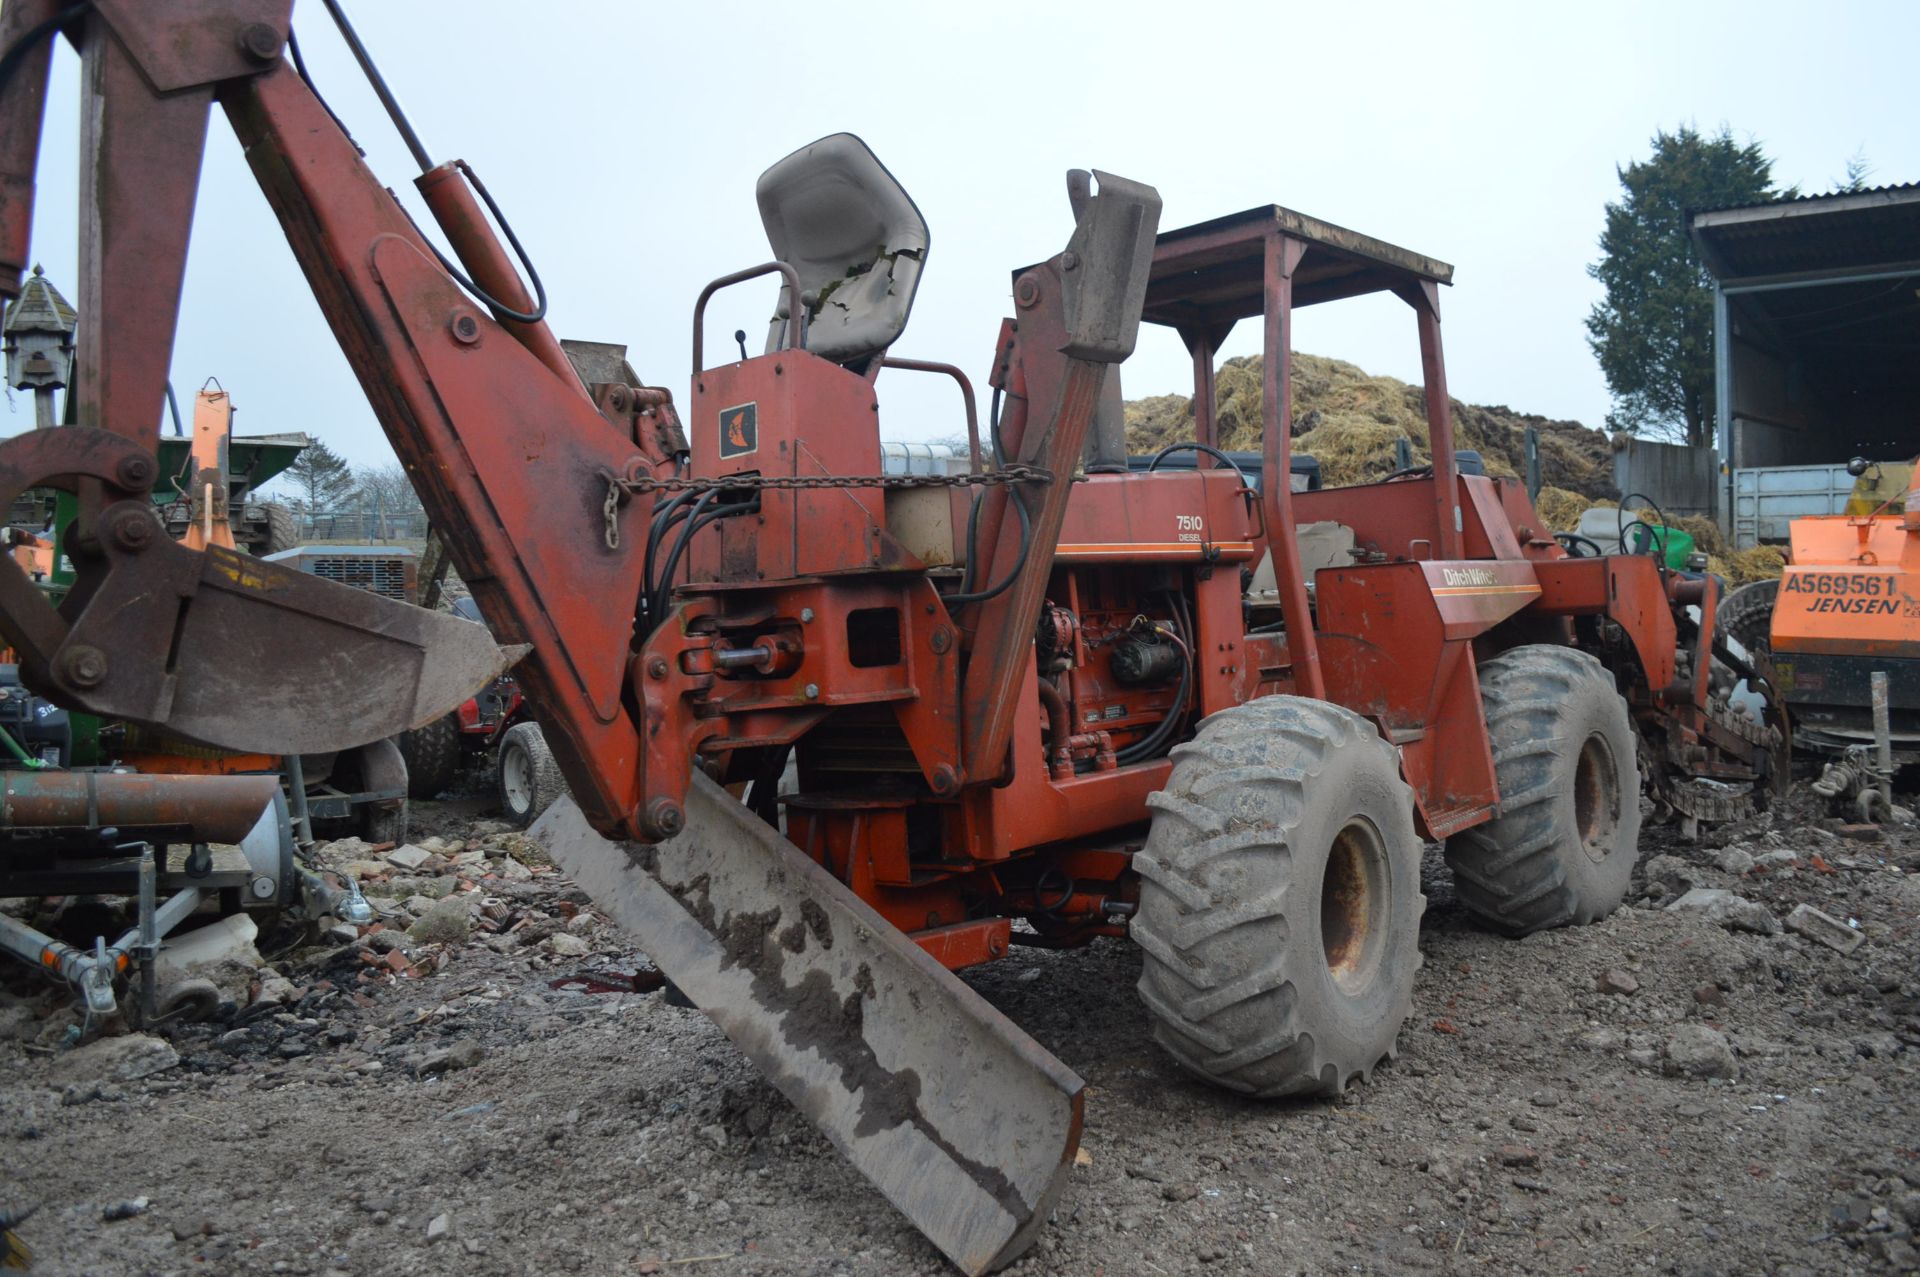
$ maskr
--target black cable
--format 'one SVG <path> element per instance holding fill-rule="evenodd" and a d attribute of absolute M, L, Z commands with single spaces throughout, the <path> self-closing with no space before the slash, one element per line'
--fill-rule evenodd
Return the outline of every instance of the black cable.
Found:
<path fill-rule="evenodd" d="M 1149 760 L 1159 755 L 1186 717 L 1194 670 L 1194 663 L 1188 650 L 1181 650 L 1182 672 L 1173 707 L 1148 735 L 1116 753 L 1116 764 L 1125 765 Z M 1170 609 L 1175 615 L 1175 624 L 1191 635 L 1192 629 L 1184 620 L 1184 609 L 1177 592 L 1168 595 Z"/>
<path fill-rule="evenodd" d="M 696 493 L 690 490 L 678 493 L 658 504 L 652 515 L 648 532 L 642 551 L 643 576 L 635 607 L 637 639 L 642 642 L 657 627 L 660 618 L 655 585 L 655 568 L 658 547 L 662 544 L 668 529 L 687 513 L 687 504 L 694 499 Z"/>
<path fill-rule="evenodd" d="M 544 319 L 548 306 L 548 298 L 541 278 L 506 218 L 480 178 L 464 160 L 453 162 L 470 182 L 517 256 L 532 288 L 535 298 L 534 310 L 525 313 L 514 310 L 487 293 L 464 274 L 429 240 L 429 246 L 444 269 L 464 288 L 500 317 L 524 323 L 537 323 Z"/>
<path fill-rule="evenodd" d="M 649 615 L 652 625 L 656 627 L 664 616 L 672 588 L 672 577 L 679 557 L 691 536 L 695 521 L 718 494 L 719 489 L 709 489 L 698 497 L 691 506 L 669 518 L 667 527 L 662 528 L 662 537 L 675 521 L 683 524 L 661 574 L 654 578 L 654 589 L 649 600 Z M 648 548 L 648 567 L 650 576 L 652 556 L 659 544 L 659 539 L 651 539 Z"/>
<path fill-rule="evenodd" d="M 642 605 L 649 605 L 654 596 L 654 551 L 664 536 L 667 528 L 675 520 L 675 511 L 685 506 L 695 494 L 690 490 L 678 493 L 658 505 L 651 518 L 647 539 L 643 551 L 643 577 L 641 599 Z"/>
<path fill-rule="evenodd" d="M 977 531 L 979 511 L 985 498 L 985 491 L 977 491 L 971 501 L 964 542 L 967 554 L 967 559 L 959 591 L 964 595 L 972 590 L 975 582 L 975 569 L 978 561 L 977 546 Z"/>
<path fill-rule="evenodd" d="M 1001 387 L 995 385 L 990 402 L 989 427 L 989 438 L 991 451 L 996 469 L 1003 469 L 1007 463 L 1000 432 L 1000 425 L 1003 391 Z"/>
<path fill-rule="evenodd" d="M 469 293 L 495 313 L 495 317 L 525 323 L 540 323 L 547 311 L 547 296 L 542 280 L 512 228 L 481 179 L 463 159 L 453 163 L 469 181 L 518 258 L 536 300 L 532 312 L 519 312 L 487 293 L 457 268 L 431 239 L 426 243 L 444 270 Z M 342 36 L 386 110 L 394 126 L 424 174 L 437 168 L 368 51 L 336 0 L 323 0 Z"/>
<path fill-rule="evenodd" d="M 707 527 L 724 519 L 756 512 L 761 508 L 757 495 L 750 501 L 703 512 L 701 507 L 709 500 L 720 495 L 722 490 L 715 489 L 708 492 L 696 503 L 670 553 L 657 588 L 656 602 L 650 610 L 652 615 L 664 618 L 669 607 L 674 577 L 678 570 L 681 558 L 697 533 Z"/>
<path fill-rule="evenodd" d="M 0 55 L 0 93 L 4 93 L 13 76 L 37 44 L 92 8 L 92 0 L 76 0 L 48 18 L 31 27 Z"/>
<path fill-rule="evenodd" d="M 1663 530 L 1671 526 L 1663 511 L 1651 497 L 1641 492 L 1633 492 L 1624 495 L 1617 509 L 1616 527 L 1622 549 L 1626 550 L 1626 532 L 1636 524 L 1646 529 L 1654 549 L 1652 556 L 1664 566 L 1666 547 L 1664 540 L 1655 534 L 1652 526 L 1637 518 L 1627 523 L 1625 516 L 1632 507 L 1630 503 L 1637 498 L 1655 513 Z"/>
<path fill-rule="evenodd" d="M 1171 454 L 1184 451 L 1195 451 L 1211 456 L 1233 470 L 1239 478 L 1243 489 L 1252 487 L 1244 471 L 1228 454 L 1212 446 L 1196 442 L 1185 442 L 1167 446 L 1156 453 L 1146 468 L 1148 472 L 1157 471 L 1162 460 Z"/>
<path fill-rule="evenodd" d="M 334 111 L 321 93 L 306 66 L 296 37 L 290 24 L 288 34 L 288 45 L 290 57 L 296 73 L 317 102 L 333 121 L 347 140 L 362 157 L 365 153 L 354 139 L 341 117 Z"/>
<path fill-rule="evenodd" d="M 1553 535 L 1571 557 L 1600 557 L 1604 553 L 1599 543 L 1581 534 L 1570 532 L 1558 532 Z M 1577 549 L 1581 544 L 1589 548 L 1584 551 Z"/>
<path fill-rule="evenodd" d="M 948 603 L 956 597 L 964 599 L 973 592 L 976 578 L 976 566 L 979 560 L 977 541 L 978 517 L 985 493 L 981 491 L 976 493 L 970 507 L 965 540 L 967 559 L 958 596 L 949 596 Z M 990 403 L 989 422 L 989 440 L 990 452 L 996 471 L 1005 467 L 1004 449 L 1001 442 L 999 426 L 1002 403 L 1002 388 L 995 385 Z"/>
<path fill-rule="evenodd" d="M 166 384 L 166 403 L 170 413 L 175 437 L 180 437 L 184 435 L 184 431 L 174 388 L 169 378 Z"/>
<path fill-rule="evenodd" d="M 988 588 L 977 592 L 963 592 L 946 595 L 944 601 L 949 608 L 986 601 L 1004 592 L 1017 580 L 1027 560 L 1031 548 L 1032 534 L 1031 515 L 1017 491 L 1009 490 L 1008 500 L 1016 509 L 1019 515 L 1021 534 L 1016 560 L 1003 580 Z M 969 573 L 975 555 L 970 547 L 969 558 Z"/>

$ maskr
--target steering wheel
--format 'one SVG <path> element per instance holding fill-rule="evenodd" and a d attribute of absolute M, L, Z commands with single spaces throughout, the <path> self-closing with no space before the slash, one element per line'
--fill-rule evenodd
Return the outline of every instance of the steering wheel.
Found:
<path fill-rule="evenodd" d="M 1555 532 L 1554 538 L 1571 557 L 1601 557 L 1603 553 L 1601 546 L 1590 538 L 1573 532 Z"/>

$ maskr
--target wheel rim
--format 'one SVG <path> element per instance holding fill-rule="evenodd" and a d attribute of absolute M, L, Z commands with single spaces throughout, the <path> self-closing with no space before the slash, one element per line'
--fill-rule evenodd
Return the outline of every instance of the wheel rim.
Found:
<path fill-rule="evenodd" d="M 503 795 L 510 810 L 517 813 L 526 811 L 530 805 L 532 788 L 531 763 L 525 751 L 517 747 L 510 746 L 505 749 L 502 764 L 502 785 Z"/>
<path fill-rule="evenodd" d="M 1614 849 L 1614 833 L 1619 824 L 1620 787 L 1617 766 L 1610 746 L 1602 735 L 1595 733 L 1584 742 L 1576 763 L 1574 782 L 1575 821 L 1584 851 L 1595 863 L 1604 860 Z"/>
<path fill-rule="evenodd" d="M 1329 975 L 1336 987 L 1349 996 L 1363 992 L 1375 980 L 1385 939 L 1389 881 L 1384 840 L 1371 821 L 1356 819 L 1348 823 L 1333 840 L 1323 877 L 1319 912 L 1323 951 Z"/>

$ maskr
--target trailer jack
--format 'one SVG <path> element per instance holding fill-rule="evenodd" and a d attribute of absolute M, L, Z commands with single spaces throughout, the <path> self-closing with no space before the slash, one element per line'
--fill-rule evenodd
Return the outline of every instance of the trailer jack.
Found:
<path fill-rule="evenodd" d="M 92 951 L 66 944 L 15 919 L 0 914 L 0 948 L 63 979 L 73 988 L 87 1017 L 79 1033 L 89 1032 L 97 1019 L 111 1018 L 119 1010 L 115 990 L 116 978 L 133 966 L 139 971 L 139 1011 L 148 1022 L 159 1018 L 155 961 L 162 939 L 198 909 L 204 897 L 200 888 L 188 888 L 157 904 L 157 868 L 153 846 L 147 843 L 122 844 L 118 850 L 139 852 L 137 924 L 109 946 L 104 936 L 96 937 Z"/>

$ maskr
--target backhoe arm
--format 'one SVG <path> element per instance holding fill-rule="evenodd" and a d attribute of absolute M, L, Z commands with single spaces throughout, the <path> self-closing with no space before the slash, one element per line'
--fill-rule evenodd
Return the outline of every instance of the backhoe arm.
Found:
<path fill-rule="evenodd" d="M 638 793 L 639 731 L 624 702 L 642 537 L 619 537 L 620 524 L 644 521 L 649 503 L 618 486 L 664 463 L 653 414 L 665 397 L 605 393 L 605 415 L 586 394 L 542 321 L 504 323 L 464 292 L 316 95 L 281 57 L 288 28 L 288 0 L 217 0 L 182 7 L 101 0 L 65 27 L 83 53 L 82 338 L 78 425 L 0 443 L 0 499 L 39 483 L 77 492 L 81 514 L 70 536 L 78 583 L 57 611 L 19 573 L 0 574 L 0 626 L 34 683 L 70 706 L 152 722 L 221 746 L 288 752 L 337 749 L 396 732 L 446 712 L 504 665 L 483 629 L 225 551 L 193 552 L 168 542 L 146 500 L 155 477 L 153 420 L 164 389 L 210 102 L 219 100 L 343 350 L 496 637 L 531 648 L 516 673 L 536 705 L 572 790 L 597 828 L 625 829 Z M 38 49 L 0 91 L 0 118 L 23 127 L 0 147 L 0 262 L 13 265 L 0 287 L 17 290 L 32 192 L 17 171 L 34 160 L 46 64 Z M 420 180 L 469 273 L 505 302 L 500 251 L 456 165 L 439 165 Z M 18 30 L 53 5 L 9 5 L 7 31 Z M 260 669 L 275 669 L 283 700 L 259 703 Z"/>

